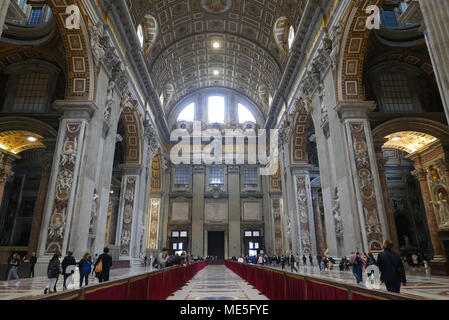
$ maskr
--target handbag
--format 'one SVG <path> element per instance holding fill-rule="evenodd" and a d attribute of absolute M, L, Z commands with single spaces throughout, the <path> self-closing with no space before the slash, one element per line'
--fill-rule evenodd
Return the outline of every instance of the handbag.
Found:
<path fill-rule="evenodd" d="M 95 273 L 101 273 L 102 271 L 103 265 L 102 260 L 100 260 L 95 269 Z"/>

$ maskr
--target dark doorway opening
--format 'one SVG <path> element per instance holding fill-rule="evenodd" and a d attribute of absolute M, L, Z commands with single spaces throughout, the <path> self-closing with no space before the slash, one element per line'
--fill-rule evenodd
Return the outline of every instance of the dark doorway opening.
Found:
<path fill-rule="evenodd" d="M 208 234 L 208 256 L 216 257 L 216 260 L 224 260 L 224 247 L 225 243 L 224 238 L 224 231 L 209 231 Z"/>

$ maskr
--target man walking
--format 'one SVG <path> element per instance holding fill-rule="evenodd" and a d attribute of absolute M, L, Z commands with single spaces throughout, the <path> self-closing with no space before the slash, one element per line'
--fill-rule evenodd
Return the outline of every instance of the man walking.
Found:
<path fill-rule="evenodd" d="M 390 240 L 385 240 L 383 245 L 384 251 L 378 255 L 377 264 L 381 273 L 381 277 L 380 278 L 381 282 L 385 283 L 387 290 L 391 292 L 400 293 L 401 283 L 406 284 L 406 278 L 405 271 L 400 255 L 393 251 L 392 252 L 393 244 Z"/>
<path fill-rule="evenodd" d="M 36 254 L 37 253 L 33 252 L 31 257 L 30 260 L 30 269 L 29 278 L 34 278 L 35 276 L 35 266 L 37 262 L 37 259 Z"/>
<path fill-rule="evenodd" d="M 63 290 L 67 290 L 67 279 L 73 275 L 75 270 L 75 268 L 69 266 L 76 266 L 76 261 L 71 251 L 67 251 L 67 255 L 63 260 L 61 265 L 62 269 L 63 279 Z"/>
<path fill-rule="evenodd" d="M 294 269 L 297 273 L 298 271 L 298 270 L 295 266 L 295 262 L 296 260 L 294 255 L 292 254 L 294 253 L 291 253 L 290 258 L 290 263 L 291 271 L 292 273 Z"/>
<path fill-rule="evenodd" d="M 105 247 L 103 253 L 98 258 L 94 266 L 95 273 L 99 273 L 99 281 L 100 283 L 109 281 L 110 271 L 111 266 L 112 268 L 112 257 L 108 254 L 109 252 L 109 248 Z M 98 267 L 100 268 L 97 268 L 98 265 L 102 264 Z"/>

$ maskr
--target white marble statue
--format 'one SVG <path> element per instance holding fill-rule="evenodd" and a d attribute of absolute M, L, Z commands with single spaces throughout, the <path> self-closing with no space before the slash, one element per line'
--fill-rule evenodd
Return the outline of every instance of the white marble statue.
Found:
<path fill-rule="evenodd" d="M 341 215 L 340 210 L 340 202 L 338 194 L 338 189 L 336 186 L 335 191 L 335 195 L 334 197 L 332 207 L 333 205 L 333 213 L 335 221 L 335 231 L 337 235 L 342 235 L 343 231 L 343 224 Z"/>
<path fill-rule="evenodd" d="M 430 202 L 434 205 L 436 218 L 437 218 L 438 225 L 441 227 L 449 227 L 449 205 L 447 200 L 445 200 L 442 192 L 438 192 L 438 200 Z"/>
<path fill-rule="evenodd" d="M 91 217 L 90 224 L 90 229 L 92 230 L 94 226 L 96 221 L 97 211 L 97 200 L 99 197 L 95 189 L 94 192 L 92 199 Z"/>

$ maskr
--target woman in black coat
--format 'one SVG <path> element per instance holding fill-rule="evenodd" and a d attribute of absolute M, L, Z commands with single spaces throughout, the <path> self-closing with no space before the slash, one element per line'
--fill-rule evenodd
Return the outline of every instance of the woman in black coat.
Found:
<path fill-rule="evenodd" d="M 61 264 L 59 260 L 59 254 L 54 254 L 52 258 L 49 263 L 47 270 L 47 276 L 49 280 L 48 284 L 45 290 L 44 289 L 44 294 L 48 294 L 48 290 L 50 294 L 53 293 L 51 290 L 55 285 L 58 278 L 61 273 Z"/>

